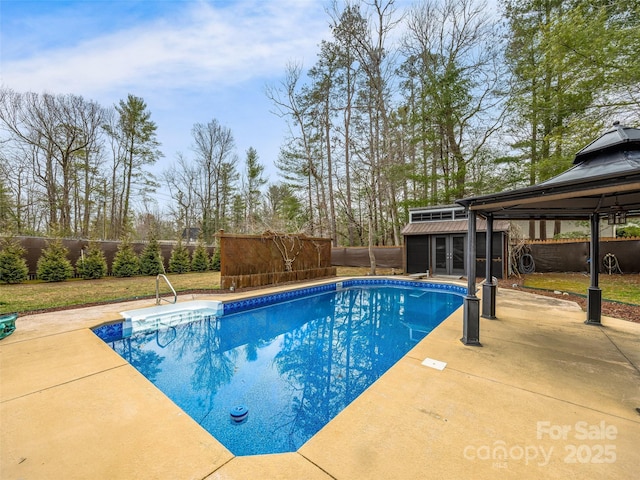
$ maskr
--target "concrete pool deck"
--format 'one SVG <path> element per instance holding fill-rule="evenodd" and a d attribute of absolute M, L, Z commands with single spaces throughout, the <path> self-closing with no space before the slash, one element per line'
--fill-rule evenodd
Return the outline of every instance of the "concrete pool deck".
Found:
<path fill-rule="evenodd" d="M 121 318 L 117 312 L 154 305 L 153 299 L 19 317 L 15 333 L 0 342 L 0 478 L 5 479 L 314 479 L 387 479 L 602 478 L 635 479 L 640 462 L 640 333 L 640 324 L 604 317 L 602 327 L 584 325 L 585 314 L 573 303 L 501 288 L 497 298 L 497 320 L 481 320 L 481 347 L 466 347 L 459 341 L 462 331 L 461 307 L 295 453 L 242 457 L 235 457 L 88 329 Z M 422 365 L 426 357 L 447 363 L 443 371 Z M 250 296 L 275 291 L 267 289 L 232 296 Z M 230 299 L 231 295 L 215 295 L 215 299 Z M 192 300 L 187 294 L 180 301 Z"/>

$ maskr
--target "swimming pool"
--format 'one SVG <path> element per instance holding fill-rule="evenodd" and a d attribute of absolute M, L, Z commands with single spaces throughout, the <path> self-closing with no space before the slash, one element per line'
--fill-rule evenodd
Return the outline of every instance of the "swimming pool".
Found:
<path fill-rule="evenodd" d="M 97 328 L 95 332 L 178 405 L 237 456 L 295 451 L 350 403 L 460 305 L 466 289 L 457 286 L 392 280 L 351 280 L 232 302 L 189 302 L 173 305 L 163 315 L 162 308 L 148 309 L 136 318 L 136 312 L 126 312 L 126 322 Z"/>

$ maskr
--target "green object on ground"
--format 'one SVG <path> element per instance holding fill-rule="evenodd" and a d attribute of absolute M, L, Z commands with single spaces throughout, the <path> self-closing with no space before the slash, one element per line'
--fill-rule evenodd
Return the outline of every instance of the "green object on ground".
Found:
<path fill-rule="evenodd" d="M 15 331 L 15 321 L 19 315 L 16 313 L 11 314 L 3 315 L 0 316 L 0 339 L 4 338 L 9 335 Z"/>

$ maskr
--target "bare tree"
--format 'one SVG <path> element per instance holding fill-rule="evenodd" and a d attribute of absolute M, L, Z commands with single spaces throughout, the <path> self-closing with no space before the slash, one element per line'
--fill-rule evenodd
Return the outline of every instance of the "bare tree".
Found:
<path fill-rule="evenodd" d="M 214 119 L 206 124 L 195 124 L 192 130 L 192 134 L 194 142 L 193 146 L 197 174 L 194 191 L 199 206 L 201 217 L 201 227 L 204 240 L 209 243 L 213 241 L 213 237 L 217 231 L 225 226 L 227 204 L 231 198 L 233 187 L 238 178 L 236 167 L 238 159 L 235 150 L 235 142 L 231 130 L 219 124 L 218 120 Z"/>
<path fill-rule="evenodd" d="M 99 129 L 104 117 L 104 110 L 95 102 L 87 101 L 77 95 L 59 95 L 27 93 L 22 94 L 4 89 L 1 97 L 0 110 L 0 121 L 10 133 L 14 141 L 23 145 L 23 151 L 30 154 L 35 181 L 44 188 L 46 201 L 48 205 L 48 228 L 53 229 L 62 234 L 87 234 L 87 220 L 90 216 L 91 177 L 95 170 L 88 168 L 89 163 L 98 160 L 93 158 L 98 144 Z M 77 175 L 77 168 L 86 168 L 86 174 L 82 180 Z M 84 192 L 84 201 L 79 201 L 80 191 Z M 72 208 L 76 204 L 80 206 L 76 209 Z"/>
<path fill-rule="evenodd" d="M 174 218 L 179 229 L 185 228 L 187 234 L 187 244 L 189 243 L 191 229 L 197 225 L 197 207 L 195 186 L 198 173 L 194 165 L 190 164 L 183 154 L 178 154 L 177 162 L 163 173 L 163 178 L 169 190 L 170 195 L 174 202 L 173 206 L 170 206 Z"/>
<path fill-rule="evenodd" d="M 430 156 L 431 169 L 425 169 L 431 177 L 432 201 L 447 203 L 464 196 L 469 182 L 469 165 L 478 159 L 488 140 L 501 125 L 502 117 L 501 100 L 497 93 L 501 72 L 498 61 L 500 54 L 496 22 L 487 14 L 486 4 L 468 0 L 445 0 L 441 2 L 427 0 L 411 8 L 407 24 L 408 30 L 404 43 L 407 58 L 405 72 L 417 77 L 418 83 L 407 83 L 417 88 L 418 99 L 413 101 L 412 108 L 419 108 L 413 116 L 418 122 L 419 141 L 423 146 L 423 156 Z"/>
<path fill-rule="evenodd" d="M 295 185 L 299 186 L 298 180 L 301 177 L 306 179 L 306 199 L 309 221 L 309 230 L 316 235 L 320 232 L 320 222 L 315 221 L 315 206 L 323 202 L 314 199 L 313 191 L 322 192 L 325 188 L 316 150 L 317 144 L 314 140 L 316 124 L 314 125 L 311 121 L 313 114 L 313 103 L 308 102 L 304 97 L 300 83 L 302 68 L 301 64 L 289 63 L 286 68 L 285 80 L 277 87 L 269 86 L 266 90 L 266 95 L 274 104 L 276 114 L 289 119 L 290 136 L 288 145 L 281 154 L 279 161 L 279 168 L 289 174 Z M 318 195 L 322 198 L 322 194 Z"/>

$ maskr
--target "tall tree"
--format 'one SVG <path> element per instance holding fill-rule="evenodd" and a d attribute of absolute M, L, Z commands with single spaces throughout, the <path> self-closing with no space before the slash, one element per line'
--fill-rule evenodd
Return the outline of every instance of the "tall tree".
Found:
<path fill-rule="evenodd" d="M 243 190 L 244 202 L 246 206 L 245 219 L 245 230 L 250 233 L 255 233 L 256 225 L 258 218 L 258 214 L 261 204 L 261 198 L 262 194 L 261 189 L 267 182 L 263 175 L 265 166 L 259 162 L 259 158 L 256 150 L 252 146 L 246 151 L 245 169 L 243 185 Z"/>
<path fill-rule="evenodd" d="M 394 63 L 393 49 L 389 48 L 388 37 L 399 21 L 395 14 L 395 6 L 393 1 L 375 0 L 367 5 L 367 11 L 363 14 L 357 6 L 349 5 L 345 9 L 349 16 L 349 21 L 340 23 L 336 29 L 336 34 L 343 38 L 353 52 L 362 72 L 363 87 L 358 90 L 357 101 L 362 107 L 359 129 L 361 128 L 363 143 L 357 153 L 366 173 L 366 184 L 362 187 L 367 193 L 367 214 L 368 238 L 371 273 L 375 273 L 376 266 L 375 257 L 372 249 L 373 245 L 386 243 L 389 237 L 394 244 L 399 244 L 398 226 L 392 221 L 388 222 L 385 217 L 390 211 L 389 207 L 394 201 L 394 186 L 388 181 L 387 172 L 393 161 L 390 140 L 390 100 L 392 96 Z"/>
<path fill-rule="evenodd" d="M 153 165 L 162 155 L 159 149 L 160 143 L 157 139 L 156 134 L 157 126 L 151 119 L 151 114 L 142 98 L 129 94 L 126 100 L 121 100 L 115 107 L 118 116 L 116 125 L 106 125 L 106 132 L 115 140 L 117 148 L 113 153 L 119 157 L 115 161 L 122 169 L 122 176 L 124 185 L 121 201 L 121 210 L 122 214 L 115 231 L 118 237 L 124 233 L 126 226 L 130 224 L 132 220 L 131 204 L 132 196 L 132 188 L 137 185 L 141 194 L 146 189 L 152 189 L 156 186 L 154 176 L 144 168 L 149 165 Z"/>
<path fill-rule="evenodd" d="M 631 93 L 640 89 L 640 69 L 635 58 L 640 47 L 639 1 L 622 4 L 601 0 L 531 0 L 524 2 L 505 0 L 503 6 L 508 26 L 508 46 L 506 58 L 511 71 L 511 88 L 509 92 L 509 103 L 512 122 L 509 134 L 516 140 L 512 146 L 520 150 L 523 161 L 528 164 L 530 185 L 557 174 L 569 166 L 574 153 L 608 123 L 612 120 L 612 113 L 633 118 L 633 111 L 638 112 L 638 96 Z M 546 225 L 541 221 L 540 236 L 546 238 Z M 531 222 L 528 236 L 535 237 L 535 224 Z M 553 231 L 559 234 L 559 222 Z"/>
<path fill-rule="evenodd" d="M 407 57 L 403 70 L 407 76 L 405 84 L 411 121 L 417 126 L 411 130 L 422 153 L 420 166 L 415 172 L 416 178 L 420 178 L 425 192 L 431 189 L 430 203 L 449 203 L 470 193 L 472 165 L 479 159 L 487 142 L 500 126 L 502 117 L 498 87 L 502 73 L 499 67 L 500 49 L 496 23 L 486 12 L 486 4 L 465 0 L 444 0 L 440 2 L 428 0 L 415 6 L 409 14 L 404 45 Z"/>
<path fill-rule="evenodd" d="M 95 152 L 99 127 L 103 120 L 104 111 L 97 103 L 89 101 L 78 95 L 59 95 L 27 93 L 21 94 L 4 88 L 0 97 L 0 123 L 9 134 L 22 153 L 27 155 L 30 160 L 34 180 L 45 190 L 45 201 L 48 208 L 47 227 L 65 235 L 77 234 L 84 223 L 79 216 L 90 213 L 74 210 L 74 204 L 83 206 L 85 210 L 90 209 L 90 170 L 85 177 L 83 186 L 77 174 L 78 168 L 78 158 L 84 157 L 86 162 Z M 83 189 L 86 195 L 83 203 L 79 201 L 79 193 Z M 84 163 L 80 162 L 80 169 L 84 169 Z"/>
<path fill-rule="evenodd" d="M 237 156 L 235 152 L 235 140 L 230 129 L 221 125 L 217 120 L 213 119 L 207 124 L 196 123 L 191 131 L 194 141 L 193 148 L 197 173 L 195 193 L 199 207 L 201 227 L 203 238 L 206 243 L 212 243 L 215 233 L 220 229 L 225 227 L 227 206 L 233 195 L 234 186 L 237 181 Z"/>
<path fill-rule="evenodd" d="M 163 178 L 169 189 L 169 193 L 174 202 L 169 207 L 175 219 L 179 231 L 186 230 L 187 234 L 187 245 L 191 237 L 191 229 L 195 227 L 198 223 L 196 212 L 196 193 L 195 188 L 198 175 L 197 169 L 182 154 L 178 154 L 177 162 L 164 172 Z"/>
<path fill-rule="evenodd" d="M 363 21 L 356 6 L 347 4 L 342 10 L 334 0 L 330 13 L 333 42 L 327 42 L 325 49 L 336 68 L 332 85 L 333 104 L 337 117 L 334 131 L 337 135 L 334 144 L 342 149 L 342 161 L 336 165 L 335 171 L 338 194 L 335 200 L 340 206 L 338 215 L 343 218 L 346 224 L 346 236 L 349 246 L 362 245 L 362 239 L 355 233 L 359 230 L 352 189 L 352 181 L 354 165 L 353 156 L 354 139 L 353 134 L 356 105 L 355 106 L 359 77 L 362 72 L 357 61 L 354 44 L 351 39 L 351 32 L 357 29 L 356 25 Z M 338 240 L 337 224 L 334 234 L 334 241 Z"/>
<path fill-rule="evenodd" d="M 290 133 L 287 143 L 281 150 L 277 165 L 290 184 L 306 193 L 306 205 L 309 224 L 306 229 L 312 234 L 320 234 L 321 230 L 320 222 L 316 220 L 320 194 L 314 196 L 314 192 L 322 192 L 324 188 L 322 173 L 322 167 L 317 150 L 318 144 L 316 136 L 317 132 L 317 123 L 313 122 L 314 118 L 313 103 L 308 101 L 303 92 L 301 85 L 302 65 L 295 63 L 289 63 L 286 68 L 285 80 L 277 87 L 269 86 L 266 92 L 268 98 L 273 102 L 276 114 L 288 120 Z"/>

